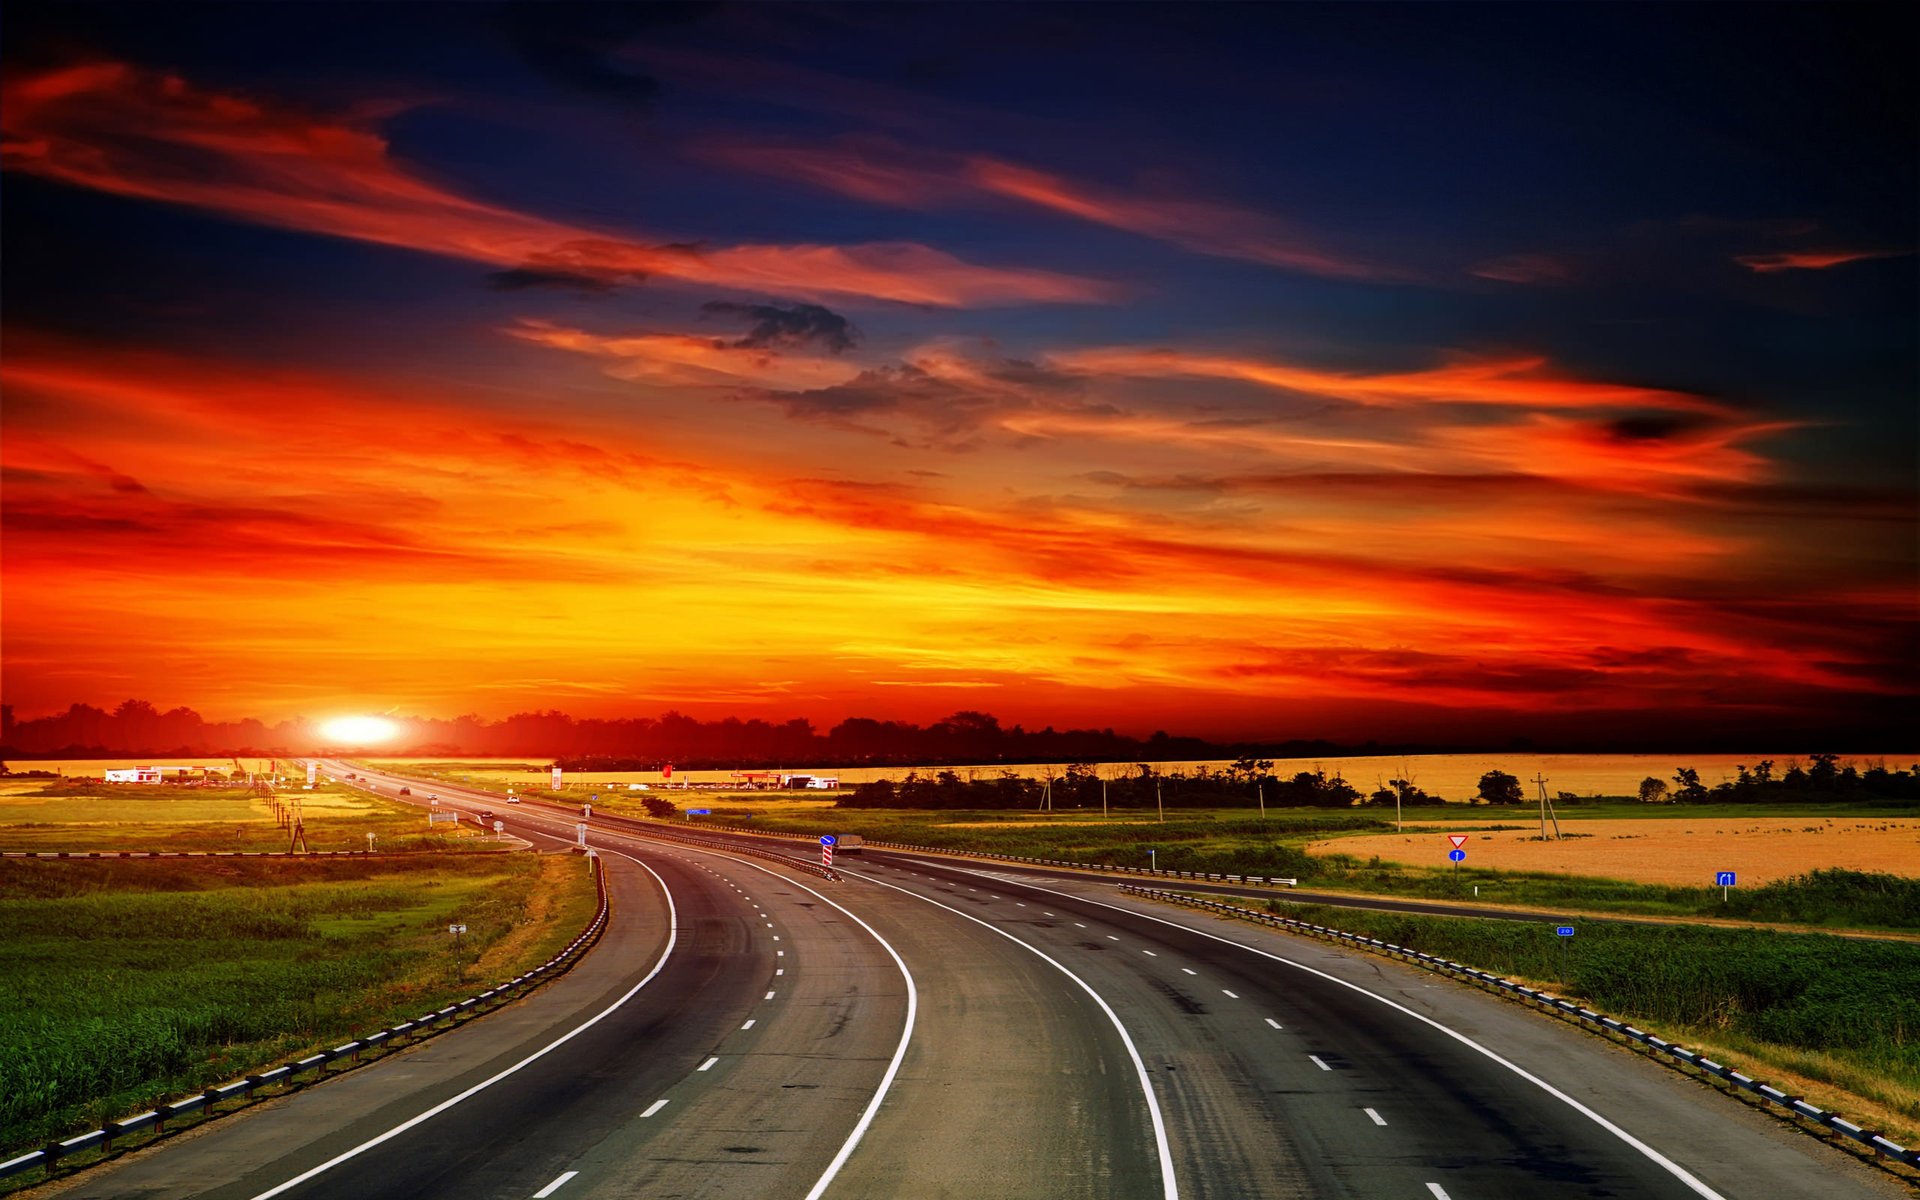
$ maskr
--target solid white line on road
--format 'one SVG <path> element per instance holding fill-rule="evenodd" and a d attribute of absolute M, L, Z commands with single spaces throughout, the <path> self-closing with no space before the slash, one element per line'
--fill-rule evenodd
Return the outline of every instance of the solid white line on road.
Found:
<path fill-rule="evenodd" d="M 677 942 L 677 914 L 672 895 L 662 878 L 643 862 L 624 853 L 608 851 L 637 864 L 658 882 L 668 905 L 668 940 L 660 956 L 644 977 L 606 1008 L 545 1046 L 499 1072 L 440 1103 L 284 1182 L 254 1196 L 251 1200 L 267 1200 L 288 1191 L 440 1114 L 517 1072 L 594 1026 L 620 1008 L 658 975 L 665 965 Z"/>
<path fill-rule="evenodd" d="M 1083 897 L 1074 897 L 1086 903 L 1104 907 L 1243 950 L 1302 971 L 1372 999 L 1434 1029 L 1510 1071 L 1597 1124 L 1665 1170 L 1689 1190 L 1707 1200 L 1726 1200 L 1726 1198 L 1652 1147 L 1590 1107 L 1480 1043 L 1442 1023 L 1367 988 L 1289 958 L 1191 926 L 1129 908 Z M 1027 886 L 1065 896 L 1069 895 L 1033 885 Z"/>
<path fill-rule="evenodd" d="M 1386 1126 L 1387 1122 L 1374 1108 L 1369 1108 L 1362 1109 L 1377 1126 Z"/>
<path fill-rule="evenodd" d="M 578 1171 L 567 1171 L 559 1176 L 533 1195 L 533 1200 L 545 1200 L 552 1195 L 561 1187 L 577 1175 Z"/>
<path fill-rule="evenodd" d="M 1166 1125 L 1145 1064 L 1121 1020 L 1108 1002 L 1084 980 L 1062 963 L 1030 943 L 988 922 L 940 902 L 892 884 L 870 880 L 880 886 L 912 896 L 976 924 L 1028 950 L 1068 977 L 1101 1008 L 1117 1032 L 1133 1066 L 1147 1106 L 1155 1140 L 1163 1200 L 1179 1200 L 1179 1192 Z M 824 1187 L 825 1180 L 805 1200 L 817 1200 Z"/>
<path fill-rule="evenodd" d="M 1317 1055 L 1309 1055 L 1310 1060 L 1316 1064 L 1322 1071 L 1330 1071 L 1334 1069 Z"/>
<path fill-rule="evenodd" d="M 861 1141 L 886 1097 L 901 1067 L 915 1028 L 918 1003 L 917 986 L 905 963 L 891 945 L 863 919 L 817 890 L 778 874 L 766 867 L 729 855 L 721 855 L 731 862 L 755 870 L 808 892 L 845 915 L 872 936 L 893 961 L 902 974 L 906 989 L 906 1013 L 901 1038 L 875 1093 L 845 1142 L 803 1200 L 818 1200 L 825 1193 Z"/>
<path fill-rule="evenodd" d="M 1221 989 L 1223 994 L 1230 998 L 1238 999 L 1239 998 L 1236 993 L 1226 989 Z"/>
<path fill-rule="evenodd" d="M 643 1118 L 649 1118 L 665 1107 L 669 1103 L 668 1099 L 663 1098 L 654 1102 L 639 1115 Z"/>
<path fill-rule="evenodd" d="M 1270 1017 L 1265 1020 L 1271 1027 L 1277 1030 L 1282 1029 L 1282 1025 L 1276 1020 Z"/>
<path fill-rule="evenodd" d="M 1182 971 L 1191 976 L 1197 976 L 1197 972 L 1192 969 L 1182 967 Z"/>
<path fill-rule="evenodd" d="M 1448 1194 L 1437 1182 L 1428 1182 L 1426 1185 L 1435 1200 L 1451 1200 Z"/>
<path fill-rule="evenodd" d="M 719 1059 L 716 1057 L 709 1057 L 697 1070 L 703 1072 L 709 1070 L 718 1063 Z"/>
<path fill-rule="evenodd" d="M 751 1028 L 756 1023 L 756 1019 L 749 1018 L 741 1027 L 741 1030 L 746 1030 Z"/>

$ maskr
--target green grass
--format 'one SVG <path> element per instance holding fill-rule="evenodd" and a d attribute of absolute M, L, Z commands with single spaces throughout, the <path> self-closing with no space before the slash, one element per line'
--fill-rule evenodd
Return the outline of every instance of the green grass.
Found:
<path fill-rule="evenodd" d="M 1102 820 L 1095 815 L 889 809 L 829 809 L 813 811 L 720 798 L 700 804 L 714 809 L 710 822 L 746 829 L 809 834 L 832 832 L 944 849 L 1110 865 L 1295 878 L 1303 887 L 1441 901 L 1474 900 L 1505 905 L 1624 915 L 1715 918 L 1860 930 L 1920 931 L 1920 880 L 1875 873 L 1832 870 L 1740 890 L 1727 902 L 1718 888 L 1653 884 L 1555 873 L 1406 867 L 1334 852 L 1309 855 L 1306 843 L 1392 829 L 1392 821 L 1370 810 L 1272 809 L 1264 819 L 1237 809 L 1172 814 L 1164 824 L 1131 813 Z M 1456 827 L 1478 831 L 1513 826 L 1512 812 L 1482 807 Z M 637 803 L 622 797 L 600 803 L 605 811 L 639 813 Z"/>
<path fill-rule="evenodd" d="M 1272 901 L 1267 906 L 1278 914 L 1377 938 L 1522 980 L 1552 985 L 1606 1013 L 1659 1028 L 1663 1036 L 1726 1045 L 1869 1099 L 1920 1126 L 1920 945 L 1754 929 L 1587 923 L 1571 939 L 1560 939 L 1550 925 L 1486 919 L 1418 916 Z"/>
<path fill-rule="evenodd" d="M 285 851 L 293 840 L 264 799 L 241 788 L 200 788 L 171 785 L 130 785 L 35 780 L 0 782 L 0 849 L 39 851 Z M 366 833 L 374 833 L 377 851 L 477 849 L 489 843 L 468 824 L 456 835 L 445 825 L 430 828 L 423 810 L 338 784 L 320 784 L 313 791 L 293 790 L 279 793 L 283 806 L 299 799 L 307 847 L 316 850 L 366 850 Z"/>
<path fill-rule="evenodd" d="M 590 874 L 569 856 L 443 854 L 405 860 L 297 859 L 0 861 L 0 1151 L 18 1150 L 431 1010 L 548 959 L 588 922 L 595 902 Z M 457 943 L 445 932 L 453 919 L 468 924 L 469 933 Z"/>

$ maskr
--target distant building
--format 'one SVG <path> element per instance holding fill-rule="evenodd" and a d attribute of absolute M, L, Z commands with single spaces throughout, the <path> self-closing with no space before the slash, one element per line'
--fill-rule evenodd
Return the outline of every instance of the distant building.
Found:
<path fill-rule="evenodd" d="M 780 778 L 780 785 L 783 789 L 836 790 L 840 785 L 840 779 L 835 776 L 792 774 L 782 774 Z"/>
<path fill-rule="evenodd" d="M 208 769 L 200 766 L 157 765 L 118 769 L 107 769 L 104 773 L 104 781 L 108 783 L 161 783 L 166 773 L 188 774 L 197 773 L 205 774 Z"/>

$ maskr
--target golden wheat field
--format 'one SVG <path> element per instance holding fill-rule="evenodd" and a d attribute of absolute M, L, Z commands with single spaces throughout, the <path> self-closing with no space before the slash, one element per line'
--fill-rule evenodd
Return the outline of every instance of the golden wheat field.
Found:
<path fill-rule="evenodd" d="M 1542 871 L 1675 885 L 1711 885 L 1718 871 L 1734 871 L 1740 885 L 1756 885 L 1830 866 L 1920 877 L 1920 818 L 1730 816 L 1703 818 L 1560 820 L 1566 840 L 1539 842 L 1537 828 L 1470 833 L 1463 866 L 1513 871 Z M 1413 866 L 1448 867 L 1447 826 L 1428 826 L 1398 834 L 1372 834 L 1310 843 L 1310 853 L 1336 852 Z"/>

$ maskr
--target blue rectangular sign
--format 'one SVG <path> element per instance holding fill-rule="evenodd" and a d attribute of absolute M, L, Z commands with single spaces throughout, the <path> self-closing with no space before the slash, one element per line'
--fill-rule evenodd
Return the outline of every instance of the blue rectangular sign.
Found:
<path fill-rule="evenodd" d="M 1568 926 L 1560 926 L 1556 928 L 1556 935 L 1562 937 L 1569 937 L 1574 935 L 1574 927 Z"/>
<path fill-rule="evenodd" d="M 1723 871 L 1717 873 L 1716 880 L 1716 886 L 1728 887 L 1736 885 L 1736 873 L 1732 871 Z"/>
<path fill-rule="evenodd" d="M 709 815 L 712 810 L 708 809 L 691 809 L 686 811 L 688 811 L 689 815 Z"/>

